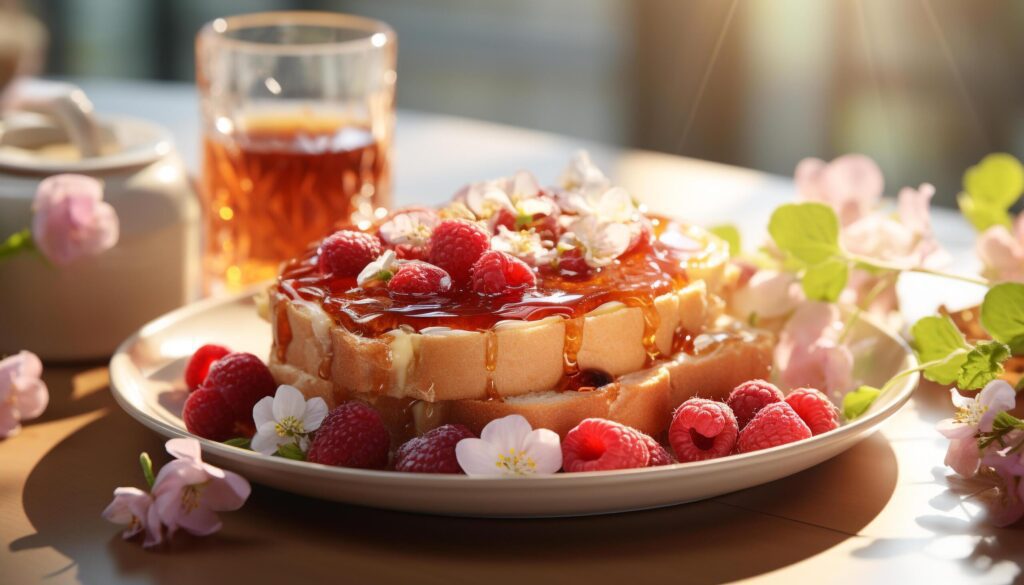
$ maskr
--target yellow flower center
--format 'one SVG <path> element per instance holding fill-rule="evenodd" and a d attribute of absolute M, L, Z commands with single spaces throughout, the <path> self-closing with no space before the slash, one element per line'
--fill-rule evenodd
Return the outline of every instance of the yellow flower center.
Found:
<path fill-rule="evenodd" d="M 276 423 L 275 430 L 278 436 L 283 437 L 302 435 L 305 434 L 304 426 L 302 421 L 293 416 L 289 416 Z"/>
<path fill-rule="evenodd" d="M 181 505 L 186 514 L 190 513 L 199 507 L 202 492 L 208 482 L 204 482 L 199 484 L 194 484 L 186 486 L 182 492 L 181 501 Z"/>
<path fill-rule="evenodd" d="M 499 454 L 496 466 L 507 474 L 521 476 L 536 473 L 536 462 L 526 453 L 510 448 L 507 454 Z"/>
<path fill-rule="evenodd" d="M 960 423 L 975 426 L 979 424 L 982 417 L 988 409 L 980 404 L 980 401 L 974 399 L 968 406 L 962 407 L 954 414 L 954 420 Z"/>

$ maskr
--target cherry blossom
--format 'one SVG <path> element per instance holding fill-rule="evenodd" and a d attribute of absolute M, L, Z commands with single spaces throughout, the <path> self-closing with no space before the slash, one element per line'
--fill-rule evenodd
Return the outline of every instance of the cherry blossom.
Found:
<path fill-rule="evenodd" d="M 584 194 L 595 193 L 603 193 L 611 188 L 611 182 L 605 175 L 592 161 L 587 151 L 581 150 L 575 154 L 561 176 L 559 182 L 563 192 Z"/>
<path fill-rule="evenodd" d="M 357 284 L 361 287 L 366 288 L 376 284 L 382 284 L 387 282 L 393 275 L 397 268 L 399 261 L 396 254 L 393 250 L 385 250 L 382 255 L 375 260 L 371 262 L 361 271 L 357 277 Z"/>
<path fill-rule="evenodd" d="M 783 316 L 793 312 L 804 298 L 796 275 L 790 272 L 764 269 L 755 271 L 746 284 L 734 292 L 730 304 L 732 313 L 746 321 L 754 319 L 769 319 Z"/>
<path fill-rule="evenodd" d="M 544 195 L 535 177 L 526 171 L 519 171 L 513 176 L 470 185 L 460 196 L 464 198 L 465 203 L 478 219 L 490 219 L 503 210 L 507 211 L 517 218 L 532 218 L 537 215 L 549 215 L 555 212 L 555 202 Z"/>
<path fill-rule="evenodd" d="M 998 414 L 1014 407 L 1015 401 L 1015 391 L 1005 380 L 994 380 L 985 386 L 976 398 L 964 397 L 954 389 L 950 390 L 953 403 L 957 410 L 954 417 L 940 421 L 937 426 L 937 430 L 951 441 L 944 462 L 961 475 L 967 477 L 973 476 L 978 470 L 981 454 L 978 447 L 976 436 L 979 432 L 987 433 L 992 431 L 993 421 Z"/>
<path fill-rule="evenodd" d="M 26 350 L 0 360 L 0 438 L 12 437 L 20 432 L 22 421 L 29 420 L 40 416 L 48 404 L 49 396 L 47 386 L 42 380 L 42 363 L 35 354 Z"/>
<path fill-rule="evenodd" d="M 542 239 L 535 229 L 525 230 L 511 230 L 500 224 L 497 228 L 498 233 L 491 238 L 491 249 L 508 253 L 521 259 L 531 265 L 536 266 L 549 262 L 554 258 L 556 251 L 552 248 L 546 248 Z"/>
<path fill-rule="evenodd" d="M 802 387 L 818 388 L 837 398 L 852 388 L 853 356 L 849 348 L 838 342 L 842 325 L 838 308 L 832 304 L 820 302 L 804 302 L 793 314 L 782 329 L 774 355 L 776 368 L 783 384 L 791 388 Z"/>
<path fill-rule="evenodd" d="M 998 225 L 989 228 L 978 237 L 976 244 L 976 252 L 984 267 L 984 275 L 988 278 L 995 281 L 1024 281 L 1024 213 L 1014 221 L 1014 228 L 1012 232 L 1004 226 Z"/>
<path fill-rule="evenodd" d="M 153 503 L 160 521 L 166 528 L 166 537 L 170 539 L 179 528 L 198 536 L 209 535 L 219 530 L 222 524 L 215 512 L 236 510 L 242 506 L 251 492 L 251 487 L 247 481 L 236 473 L 223 470 L 202 461 L 199 441 L 191 438 L 170 439 L 166 444 L 166 449 L 175 459 L 162 467 L 152 488 Z"/>
<path fill-rule="evenodd" d="M 100 182 L 88 176 L 72 174 L 63 174 L 49 177 L 43 180 L 37 189 L 33 206 L 34 213 L 31 230 L 34 244 L 49 260 L 58 265 L 67 265 L 82 257 L 96 255 L 113 247 L 119 239 L 119 219 L 113 207 L 103 201 L 103 188 Z"/>
<path fill-rule="evenodd" d="M 812 201 L 828 204 L 836 210 L 842 225 L 849 225 L 867 215 L 878 205 L 884 190 L 884 178 L 878 165 L 869 157 L 857 154 L 848 154 L 839 157 L 828 163 L 818 158 L 808 158 L 800 161 L 795 170 L 795 179 L 799 199 L 803 201 Z"/>
<path fill-rule="evenodd" d="M 615 222 L 604 222 L 594 215 L 586 215 L 575 221 L 569 227 L 570 232 L 564 233 L 558 247 L 563 249 L 580 248 L 586 263 L 591 267 L 598 268 L 609 265 L 629 248 L 632 238 L 632 232 L 626 224 Z"/>
<path fill-rule="evenodd" d="M 380 227 L 380 235 L 385 243 L 391 245 L 406 245 L 414 247 L 421 247 L 426 246 L 433 231 L 440 219 L 435 211 L 428 209 L 413 209 L 396 213 Z"/>
<path fill-rule="evenodd" d="M 114 492 L 114 499 L 101 514 L 103 518 L 115 524 L 126 525 L 122 537 L 127 540 L 144 531 L 145 535 L 143 546 L 147 548 L 161 544 L 163 540 L 162 524 L 153 501 L 152 495 L 137 488 L 131 487 L 117 487 Z"/>
<path fill-rule="evenodd" d="M 253 413 L 256 432 L 251 441 L 251 449 L 266 455 L 274 455 L 280 446 L 292 443 L 304 452 L 308 449 L 309 435 L 319 428 L 328 411 L 327 405 L 323 398 L 315 397 L 307 401 L 301 391 L 290 385 L 280 385 L 273 397 L 267 396 L 259 400 L 253 408 Z"/>
<path fill-rule="evenodd" d="M 522 476 L 538 474 L 553 474 L 562 467 L 562 454 L 559 436 L 549 429 L 533 429 L 528 421 L 520 415 L 510 415 L 490 422 L 482 430 L 480 438 L 463 438 L 456 446 L 456 456 L 459 464 L 466 474 L 472 476 Z"/>

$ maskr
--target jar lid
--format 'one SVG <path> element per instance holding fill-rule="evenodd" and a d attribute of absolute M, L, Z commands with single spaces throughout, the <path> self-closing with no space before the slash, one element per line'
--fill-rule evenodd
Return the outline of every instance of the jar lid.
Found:
<path fill-rule="evenodd" d="M 83 156 L 80 148 L 74 144 L 66 131 L 39 114 L 17 113 L 0 121 L 0 172 L 12 172 L 20 174 L 99 173 L 120 168 L 149 164 L 170 153 L 173 148 L 172 136 L 164 127 L 142 119 L 120 116 L 100 116 L 96 117 L 99 140 L 99 155 Z"/>

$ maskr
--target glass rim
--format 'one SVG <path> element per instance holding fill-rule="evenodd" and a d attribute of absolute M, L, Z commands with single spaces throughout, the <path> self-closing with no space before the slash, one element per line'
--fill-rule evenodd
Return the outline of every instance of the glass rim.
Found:
<path fill-rule="evenodd" d="M 320 11 L 269 11 L 243 14 L 218 18 L 208 22 L 202 27 L 197 35 L 197 42 L 210 41 L 242 52 L 282 54 L 321 53 L 341 53 L 362 50 L 380 50 L 395 44 L 396 34 L 392 27 L 383 21 L 344 13 Z M 327 29 L 344 29 L 366 32 L 365 36 L 351 40 L 295 44 L 253 41 L 236 38 L 229 35 L 235 31 L 258 28 L 269 28 L 277 26 L 309 26 Z"/>

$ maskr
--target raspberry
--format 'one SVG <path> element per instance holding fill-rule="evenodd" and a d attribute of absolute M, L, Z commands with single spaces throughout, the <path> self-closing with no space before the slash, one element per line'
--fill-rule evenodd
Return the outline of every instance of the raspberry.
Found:
<path fill-rule="evenodd" d="M 426 261 L 428 257 L 427 250 L 424 246 L 414 246 L 405 244 L 395 245 L 394 249 L 397 258 L 401 260 L 417 260 Z"/>
<path fill-rule="evenodd" d="M 588 274 L 590 270 L 590 266 L 586 262 L 580 249 L 574 248 L 563 252 L 558 259 L 558 267 L 561 272 L 570 276 L 583 276 Z"/>
<path fill-rule="evenodd" d="M 434 230 L 430 240 L 429 258 L 431 263 L 445 270 L 452 278 L 455 285 L 461 287 L 469 283 L 471 269 L 474 264 L 490 246 L 490 234 L 478 224 L 466 220 L 451 219 L 440 222 Z"/>
<path fill-rule="evenodd" d="M 371 469 L 382 469 L 387 465 L 390 442 L 389 434 L 376 410 L 365 404 L 358 402 L 346 402 L 329 412 L 312 440 L 307 456 L 307 461 L 335 466 Z"/>
<path fill-rule="evenodd" d="M 206 378 L 200 388 L 220 393 L 233 413 L 236 421 L 252 424 L 253 418 L 253 407 L 261 398 L 274 395 L 277 385 L 267 367 L 258 357 L 249 353 L 238 352 L 229 354 L 218 360 L 212 365 Z"/>
<path fill-rule="evenodd" d="M 816 389 L 808 388 L 798 388 L 787 395 L 785 400 L 810 429 L 814 436 L 839 427 L 839 411 L 826 395 Z"/>
<path fill-rule="evenodd" d="M 733 411 L 740 429 L 746 426 L 759 410 L 768 404 L 782 401 L 784 397 L 781 391 L 774 385 L 766 381 L 758 379 L 742 383 L 731 392 L 727 400 L 728 405 Z"/>
<path fill-rule="evenodd" d="M 451 277 L 442 269 L 427 263 L 418 261 L 411 261 L 400 266 L 387 285 L 387 289 L 394 294 L 421 295 L 442 294 L 448 292 L 451 288 Z"/>
<path fill-rule="evenodd" d="M 504 252 L 493 250 L 483 253 L 472 268 L 472 287 L 475 293 L 486 295 L 503 295 L 536 287 L 536 276 L 530 266 L 521 260 Z"/>
<path fill-rule="evenodd" d="M 235 436 L 235 417 L 229 406 L 220 393 L 210 390 L 200 389 L 190 394 L 185 402 L 182 414 L 182 418 L 188 431 L 200 437 L 216 441 L 225 441 Z"/>
<path fill-rule="evenodd" d="M 645 441 L 637 431 L 619 423 L 599 418 L 587 418 L 567 433 L 561 444 L 563 456 L 563 470 L 567 472 L 576 472 L 638 468 L 646 467 L 650 460 L 650 454 Z"/>
<path fill-rule="evenodd" d="M 200 347 L 191 357 L 186 367 L 184 377 L 187 386 L 190 392 L 196 390 L 206 378 L 212 364 L 218 360 L 231 352 L 228 348 L 214 344 L 207 344 Z"/>
<path fill-rule="evenodd" d="M 427 473 L 443 473 L 456 474 L 463 473 L 456 457 L 455 446 L 462 439 L 476 437 L 466 426 L 459 424 L 447 424 L 432 430 L 419 437 L 410 440 L 402 445 L 396 452 L 395 465 L 395 471 Z"/>
<path fill-rule="evenodd" d="M 726 404 L 701 398 L 691 398 L 682 404 L 675 412 L 669 430 L 669 441 L 679 461 L 684 462 L 697 461 L 720 457 L 731 453 L 736 441 L 738 427 L 735 416 Z"/>
<path fill-rule="evenodd" d="M 744 453 L 773 447 L 811 437 L 811 431 L 787 402 L 778 402 L 767 405 L 761 409 L 741 432 L 737 446 L 739 452 Z"/>
<path fill-rule="evenodd" d="M 675 463 L 675 461 L 671 454 L 657 441 L 648 435 L 636 431 L 642 438 L 648 449 L 650 456 L 648 467 L 653 467 L 667 465 Z"/>
<path fill-rule="evenodd" d="M 343 276 L 357 276 L 363 268 L 378 257 L 382 251 L 381 242 L 374 234 L 348 230 L 341 230 L 332 234 L 323 240 L 318 248 L 319 260 L 319 268 L 322 273 Z"/>

